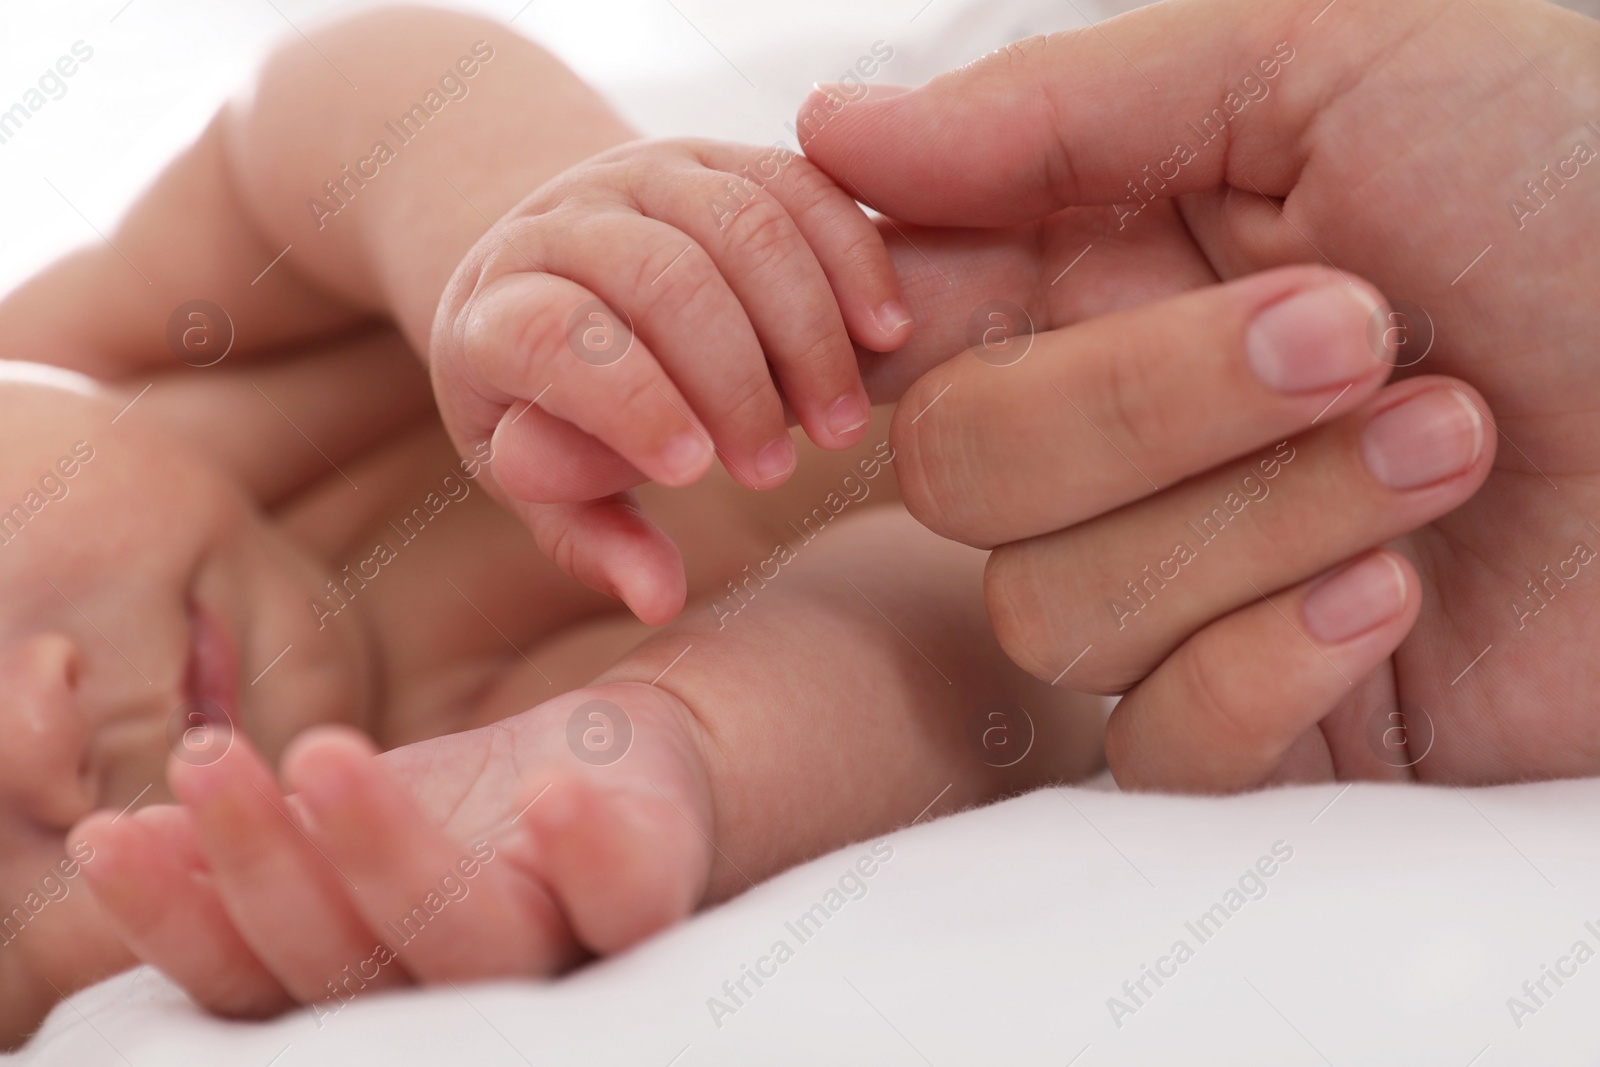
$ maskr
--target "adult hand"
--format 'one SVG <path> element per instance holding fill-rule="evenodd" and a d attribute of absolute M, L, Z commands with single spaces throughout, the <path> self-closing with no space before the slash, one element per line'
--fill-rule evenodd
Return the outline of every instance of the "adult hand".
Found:
<path fill-rule="evenodd" d="M 963 356 L 926 374 L 907 394 L 894 426 L 898 466 L 909 506 L 935 530 L 974 544 L 999 545 L 987 575 L 1000 638 L 1019 664 L 1065 685 L 1126 693 L 1106 740 L 1118 779 L 1143 786 L 1241 787 L 1274 777 L 1408 773 L 1434 780 L 1484 782 L 1600 769 L 1600 721 L 1590 714 L 1600 663 L 1600 24 L 1537 2 L 1199 0 L 1163 3 L 1081 31 L 1023 42 L 916 90 L 800 113 L 810 157 L 873 206 L 906 224 L 1009 228 L 1007 241 L 1040 251 L 1036 272 L 1006 272 L 990 295 L 1025 303 L 1034 323 L 1048 330 L 1103 307 L 1294 263 L 1325 264 L 1370 278 L 1394 302 L 1372 320 L 1372 379 L 1346 375 L 1351 388 L 1292 449 L 1300 456 L 1277 477 L 1278 500 L 1252 500 L 1212 545 L 1197 526 L 1246 467 L 1231 457 L 1310 423 L 1301 406 L 1264 416 L 1257 389 L 1322 374 L 1336 393 L 1352 324 L 1298 300 L 1303 318 L 1272 357 L 1247 354 L 1272 301 L 1247 286 L 1276 284 L 1277 275 L 1034 338 L 1034 352 L 1008 371 Z M 1295 547 L 1381 513 L 1396 524 L 1344 544 L 1348 555 L 1391 537 L 1421 611 L 1402 644 L 1370 673 L 1351 673 L 1318 639 L 1302 583 L 1314 554 Z M 1409 492 L 1374 500 L 1407 454 L 1419 467 L 1466 431 L 1418 420 L 1391 460 L 1361 441 L 1415 393 L 1465 397 L 1485 438 L 1477 461 L 1494 465 L 1476 496 L 1397 538 L 1426 509 L 1399 506 Z M 1196 555 L 1176 575 L 1138 590 L 1150 567 L 1171 576 L 1176 544 Z M 1387 361 L 1406 379 L 1370 399 Z M 1392 611 L 1378 629 L 1408 624 L 1415 604 Z M 1471 483 L 1473 464 L 1437 485 Z"/>

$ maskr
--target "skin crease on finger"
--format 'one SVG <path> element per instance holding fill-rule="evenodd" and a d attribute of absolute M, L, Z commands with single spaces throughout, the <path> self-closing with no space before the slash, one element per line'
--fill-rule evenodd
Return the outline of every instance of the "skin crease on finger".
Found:
<path fill-rule="evenodd" d="M 982 169 L 987 185 L 896 181 L 896 175 L 951 172 L 938 147 L 896 131 L 921 129 L 916 92 L 843 110 L 807 148 L 825 169 L 849 177 L 877 207 L 915 222 L 1011 224 L 1060 202 L 1116 203 L 1130 234 L 1182 257 L 1197 247 L 1220 278 L 1291 263 L 1329 263 L 1367 278 L 1421 326 L 1406 325 L 1415 363 L 1398 373 L 1455 376 L 1478 389 L 1503 436 L 1484 488 L 1459 508 L 1395 542 L 1422 579 L 1422 614 L 1400 649 L 1326 723 L 1330 744 L 1353 762 L 1367 744 L 1363 725 L 1403 702 L 1427 711 L 1435 736 L 1427 758 L 1408 770 L 1421 779 L 1468 784 L 1589 773 L 1600 763 L 1600 727 L 1588 712 L 1600 669 L 1590 651 L 1600 635 L 1599 588 L 1583 560 L 1600 548 L 1600 384 L 1592 279 L 1600 274 L 1600 246 L 1588 238 L 1600 209 L 1600 183 L 1572 165 L 1579 143 L 1600 151 L 1600 135 L 1587 123 L 1600 107 L 1600 26 L 1550 5 L 1511 0 L 1472 4 L 1346 0 L 1322 15 L 1300 3 L 1160 5 L 1130 13 L 1096 33 L 1065 34 L 981 62 L 966 84 L 961 73 L 933 83 L 925 101 L 955 130 L 969 108 L 975 140 L 960 139 L 966 182 Z M 1263 99 L 1253 102 L 1151 202 L 1130 200 L 1125 180 L 1172 154 L 1171 131 L 1206 114 L 1280 41 L 1296 50 Z M 1058 197 L 1039 188 L 997 197 L 1008 172 L 1032 181 L 1041 171 L 1012 164 L 1045 150 L 1018 130 L 1046 126 L 1040 115 L 1006 115 L 1003 94 L 1014 77 L 1034 78 L 1060 97 L 1053 120 L 1067 126 L 1046 178 L 1059 180 Z M 1184 87 L 1156 102 L 1129 62 L 1158 84 Z M 1168 47 L 1174 34 L 1192 42 L 1182 51 Z M 1056 275 L 1040 263 L 1041 287 Z M 1056 216 L 1043 231 L 1072 225 Z"/>

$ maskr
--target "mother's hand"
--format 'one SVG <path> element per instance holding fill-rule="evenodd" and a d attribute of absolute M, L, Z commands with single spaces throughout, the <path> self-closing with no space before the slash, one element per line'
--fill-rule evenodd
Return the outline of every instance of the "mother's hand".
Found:
<path fill-rule="evenodd" d="M 1300 400 L 1281 400 L 1276 423 L 1240 379 L 1205 378 L 1228 362 L 1242 376 L 1250 310 L 1273 302 L 1249 287 L 1285 284 L 1279 274 L 1035 338 L 1036 352 L 1005 372 L 967 357 L 933 371 L 907 393 L 894 436 L 912 509 L 935 528 L 977 544 L 1012 542 L 990 564 L 991 607 L 1008 650 L 1044 678 L 1068 666 L 1086 688 L 1135 688 L 1114 717 L 1108 741 L 1120 777 L 1152 785 L 1239 785 L 1258 780 L 1286 725 L 1319 723 L 1284 749 L 1284 768 L 1360 775 L 1411 762 L 1420 776 L 1468 783 L 1600 769 L 1600 720 L 1589 714 L 1600 679 L 1600 577 L 1591 566 L 1600 534 L 1600 364 L 1593 357 L 1600 250 L 1600 24 L 1531 2 L 1195 0 L 1146 7 L 1100 27 L 1023 43 L 908 93 L 855 102 L 815 123 L 815 99 L 801 113 L 808 155 L 868 202 L 898 219 L 933 226 L 1024 226 L 1054 261 L 1030 280 L 992 295 L 1058 307 L 1074 288 L 1078 315 L 1127 303 L 1129 290 L 1159 293 L 1291 263 L 1325 263 L 1361 273 L 1393 298 L 1400 318 L 1378 314 L 1370 334 L 1403 336 L 1407 380 L 1370 400 L 1385 367 L 1379 357 L 1294 449 L 1268 500 L 1248 502 L 1216 544 L 1190 529 L 1247 471 L 1233 456 L 1309 423 Z M 1406 561 L 1407 605 L 1371 634 L 1417 622 L 1395 653 L 1297 661 L 1289 646 L 1315 644 L 1314 596 L 1298 585 L 1315 570 L 1387 538 Z M 1421 393 L 1474 407 L 1483 439 L 1476 462 L 1430 489 L 1378 490 L 1385 464 L 1368 442 L 1396 417 L 1384 406 Z M 1443 474 L 1445 445 L 1468 431 L 1418 419 L 1394 457 Z M 1172 571 L 1177 538 L 1197 556 L 1142 598 L 1124 583 Z M 1358 316 L 1310 325 L 1300 338 L 1362 335 Z M 1493 453 L 1492 407 L 1506 438 L 1482 491 L 1458 508 Z M 1411 751 L 1387 752 L 1388 725 L 1409 719 Z M 1323 697 L 1298 671 L 1327 672 Z M 1335 378 L 1328 355 L 1306 361 Z M 1450 374 L 1470 387 L 1413 375 Z"/>
<path fill-rule="evenodd" d="M 1209 789 L 1246 787 L 1268 780 L 1393 775 L 1381 752 L 1324 737 L 1314 729 L 1395 651 L 1416 618 L 1422 595 L 1418 574 L 1404 556 L 1380 546 L 1456 508 L 1483 483 L 1494 456 L 1494 436 L 1481 396 L 1452 378 L 1420 377 L 1382 388 L 1388 367 L 1370 349 L 1366 330 L 1377 300 L 1370 290 L 1321 267 L 1275 270 L 1033 336 L 1026 357 L 1002 369 L 969 354 L 930 371 L 897 410 L 894 432 L 902 491 L 912 511 L 941 534 L 995 549 L 985 575 L 990 613 L 1003 647 L 1028 671 L 1079 689 L 1125 693 L 1106 738 L 1114 772 L 1124 785 Z"/>

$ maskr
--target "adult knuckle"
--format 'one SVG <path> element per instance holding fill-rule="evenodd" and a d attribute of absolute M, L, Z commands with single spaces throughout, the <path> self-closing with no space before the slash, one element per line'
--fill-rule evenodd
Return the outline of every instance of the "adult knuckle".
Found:
<path fill-rule="evenodd" d="M 940 426 L 933 406 L 941 387 L 925 378 L 914 385 L 902 399 L 891 425 L 890 442 L 895 454 L 894 468 L 905 507 L 918 521 L 940 535 L 980 547 L 990 547 L 972 539 L 968 465 L 971 459 L 965 449 L 950 447 L 951 432 Z"/>
<path fill-rule="evenodd" d="M 1240 700 L 1239 687 L 1233 680 L 1225 657 L 1209 654 L 1201 647 L 1179 657 L 1177 668 L 1180 693 L 1189 706 L 1187 715 L 1195 721 L 1203 723 L 1213 736 L 1211 747 L 1249 757 L 1259 754 L 1270 747 L 1272 740 L 1270 728 L 1264 717 L 1253 714 L 1248 700 Z"/>
<path fill-rule="evenodd" d="M 1136 356 L 1132 358 L 1113 358 L 1104 362 L 1103 387 L 1100 391 L 1104 411 L 1111 425 L 1107 429 L 1114 439 L 1120 438 L 1123 451 L 1136 462 L 1149 460 L 1162 428 L 1167 425 L 1165 413 L 1161 409 L 1158 384 L 1151 381 L 1151 363 Z"/>
<path fill-rule="evenodd" d="M 984 576 L 985 601 L 992 627 L 1002 648 L 1011 660 L 1034 676 L 1043 679 L 1051 679 L 1056 626 L 1044 585 L 1032 558 L 1033 548 L 1022 545 L 1010 545 L 997 548 L 987 561 Z"/>

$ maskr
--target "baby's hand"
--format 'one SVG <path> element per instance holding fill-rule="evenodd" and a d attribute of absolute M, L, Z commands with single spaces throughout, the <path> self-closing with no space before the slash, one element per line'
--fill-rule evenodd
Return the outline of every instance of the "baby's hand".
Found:
<path fill-rule="evenodd" d="M 626 490 L 648 479 L 679 487 L 701 478 L 718 454 L 735 480 L 752 489 L 771 488 L 787 479 L 797 459 L 784 419 L 786 405 L 815 444 L 837 450 L 857 443 L 871 414 L 851 339 L 873 351 L 891 351 L 908 338 L 911 324 L 890 259 L 876 228 L 852 198 L 803 158 L 780 148 L 752 148 L 702 141 L 633 143 L 603 154 L 552 179 L 493 226 L 464 259 L 444 293 L 434 325 L 430 360 L 436 394 L 447 429 L 464 456 L 492 443 L 494 480 L 547 554 L 584 583 L 621 598 L 645 622 L 663 623 L 681 608 L 685 593 L 681 562 L 663 533 L 642 517 Z"/>
<path fill-rule="evenodd" d="M 592 953 L 613 953 L 689 913 L 702 899 L 710 873 L 710 800 L 703 771 L 684 732 L 692 716 L 658 689 L 619 683 L 571 692 L 500 723 L 377 754 L 368 739 L 348 728 L 318 727 L 300 736 L 283 757 L 284 778 L 297 791 L 286 800 L 268 767 L 240 733 L 222 758 L 204 767 L 173 760 L 167 772 L 182 806 L 151 805 L 120 818 L 98 812 L 74 830 L 74 841 L 97 856 L 84 872 L 110 924 L 141 960 L 163 971 L 207 1009 L 233 1016 L 267 1016 L 297 1003 L 314 1005 L 320 1020 L 365 990 L 558 972 Z M 597 765 L 575 759 L 567 741 L 571 723 L 597 708 L 630 726 L 625 761 Z"/>

